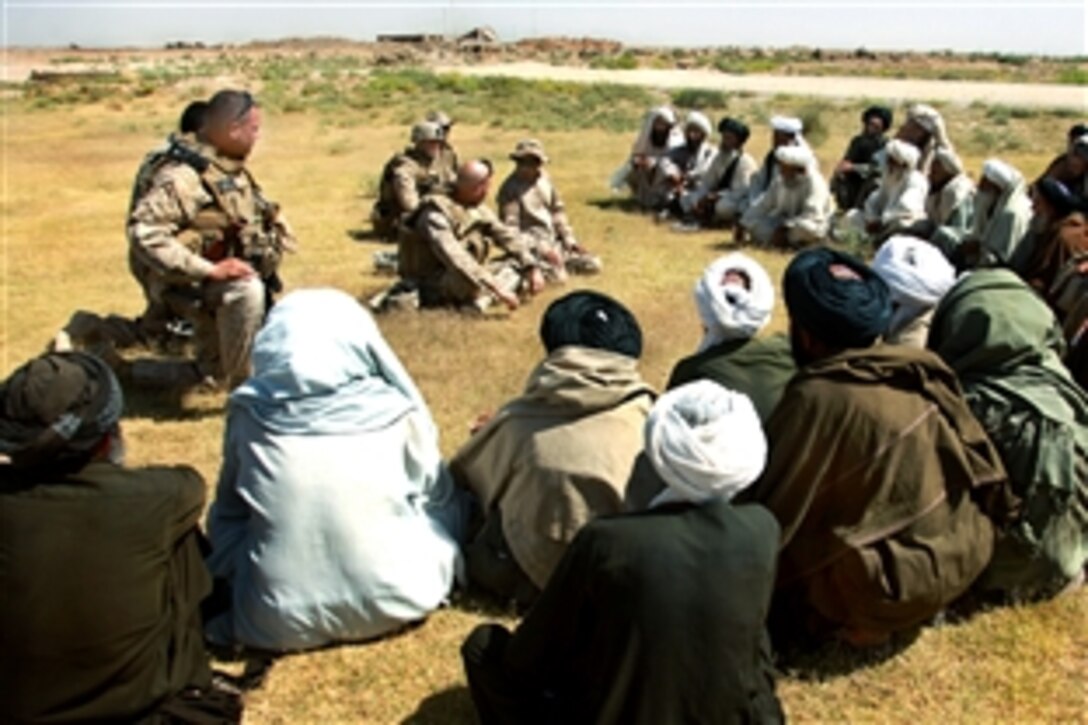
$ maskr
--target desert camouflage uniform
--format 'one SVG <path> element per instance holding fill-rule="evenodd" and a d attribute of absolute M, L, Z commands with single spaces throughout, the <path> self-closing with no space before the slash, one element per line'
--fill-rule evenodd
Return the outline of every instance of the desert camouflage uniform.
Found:
<path fill-rule="evenodd" d="M 388 241 L 396 241 L 403 221 L 418 208 L 421 198 L 430 193 L 448 193 L 450 184 L 442 167 L 441 158 L 433 160 L 413 145 L 389 160 L 383 169 L 378 198 L 371 213 L 371 219 L 376 235 Z"/>
<path fill-rule="evenodd" d="M 164 165 L 187 151 L 192 152 L 199 146 L 194 134 L 171 133 L 165 143 L 149 152 L 144 158 L 136 174 L 127 211 L 126 224 L 138 201 L 150 190 L 155 176 Z M 145 310 L 137 320 L 136 330 L 146 338 L 160 338 L 167 332 L 167 324 L 177 316 L 161 301 L 155 299 L 148 285 L 148 276 L 130 246 L 128 255 L 129 269 L 141 287 L 146 301 Z"/>
<path fill-rule="evenodd" d="M 497 198 L 500 217 L 505 224 L 519 230 L 532 241 L 534 254 L 540 259 L 541 255 L 550 252 L 558 252 L 571 273 L 592 274 L 601 271 L 600 259 L 581 251 L 565 211 L 565 206 L 549 176 L 542 172 L 535 182 L 528 182 L 519 178 L 515 172 L 506 179 L 500 188 Z"/>
<path fill-rule="evenodd" d="M 424 198 L 415 215 L 409 219 L 411 227 L 400 239 L 398 254 L 398 272 L 403 279 L 417 286 L 421 306 L 452 305 L 474 305 L 482 310 L 494 301 L 489 289 L 496 288 L 516 295 L 523 273 L 537 265 L 529 247 L 516 230 L 505 225 L 486 206 L 466 207 L 443 195 L 433 194 Z M 493 244 L 505 252 L 503 257 L 493 260 L 488 259 Z"/>
<path fill-rule="evenodd" d="M 278 206 L 266 200 L 242 162 L 218 155 L 210 147 L 198 146 L 189 154 L 173 158 L 159 168 L 149 188 L 134 205 L 127 227 L 135 272 L 154 298 L 193 322 L 199 372 L 233 388 L 248 376 L 251 345 L 266 312 L 267 294 L 279 286 L 277 270 L 283 253 L 295 249 L 295 240 L 285 221 L 279 217 Z M 253 278 L 216 282 L 206 280 L 216 262 L 231 256 L 247 260 L 258 273 Z"/>

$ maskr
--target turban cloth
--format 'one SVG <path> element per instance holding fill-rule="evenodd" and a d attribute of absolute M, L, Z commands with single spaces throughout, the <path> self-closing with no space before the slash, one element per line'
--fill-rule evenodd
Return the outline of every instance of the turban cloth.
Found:
<path fill-rule="evenodd" d="M 747 141 L 750 135 L 750 130 L 747 125 L 740 121 L 730 117 L 722 119 L 718 125 L 718 129 L 719 133 L 730 132 L 737 136 L 741 145 Z"/>
<path fill-rule="evenodd" d="M 725 341 L 751 338 L 769 323 L 773 309 L 775 297 L 774 285 L 764 269 L 753 259 L 742 253 L 731 253 L 716 260 L 707 267 L 694 289 L 695 302 L 701 319 L 706 331 L 699 349 L 703 350 Z M 747 278 L 749 284 L 747 288 L 741 283 L 724 280 L 728 271 L 737 271 Z"/>
<path fill-rule="evenodd" d="M 944 130 L 943 119 L 938 111 L 931 106 L 924 104 L 916 104 L 908 110 L 908 119 L 913 121 L 932 134 L 943 133 Z"/>
<path fill-rule="evenodd" d="M 1088 159 L 1088 134 L 1077 136 L 1072 145 L 1072 149 L 1075 154 L 1083 158 Z"/>
<path fill-rule="evenodd" d="M 118 381 L 108 366 L 95 356 L 80 352 L 50 354 L 33 359 L 14 372 L 0 387 L 0 453 L 7 455 L 14 469 L 73 471 L 81 467 L 100 444 L 104 436 L 115 427 L 122 413 L 123 399 Z"/>
<path fill-rule="evenodd" d="M 1075 211 L 1086 211 L 1086 204 L 1069 190 L 1067 186 L 1059 181 L 1045 176 L 1035 184 L 1036 191 L 1051 204 L 1062 218 Z"/>
<path fill-rule="evenodd" d="M 1009 190 L 1015 187 L 1023 178 L 1019 171 L 1005 162 L 995 158 L 985 160 L 982 171 L 983 177 L 997 185 L 1003 190 Z"/>
<path fill-rule="evenodd" d="M 797 145 L 786 145 L 778 147 L 775 151 L 775 157 L 778 162 L 784 165 L 794 167 L 808 168 L 815 163 L 815 158 L 811 151 L 807 146 Z"/>
<path fill-rule="evenodd" d="M 698 380 L 664 393 L 651 410 L 645 426 L 645 451 L 655 470 L 668 487 L 653 500 L 651 506 L 678 501 L 698 503 L 715 498 L 731 499 L 759 477 L 766 463 L 767 443 L 755 408 L 747 395 L 732 391 L 712 381 Z"/>
<path fill-rule="evenodd" d="M 891 109 L 884 106 L 875 105 L 866 109 L 862 115 L 862 121 L 865 122 L 870 118 L 875 117 L 881 120 L 885 132 L 891 127 L 893 122 L 893 113 Z"/>
<path fill-rule="evenodd" d="M 774 131 L 795 135 L 803 133 L 803 123 L 799 118 L 780 116 L 773 116 L 770 121 L 770 125 Z"/>
<path fill-rule="evenodd" d="M 915 168 L 918 162 L 920 154 L 919 150 L 914 146 L 898 139 L 892 139 L 885 145 L 885 152 L 887 156 L 910 169 Z"/>
<path fill-rule="evenodd" d="M 787 267 L 783 282 L 784 297 L 792 320 L 822 342 L 841 349 L 869 347 L 886 329 L 892 315 L 888 286 L 869 267 L 851 255 L 824 247 L 818 247 L 799 252 Z"/>
<path fill-rule="evenodd" d="M 548 353 L 562 346 L 573 345 L 606 350 L 637 359 L 642 352 L 642 333 L 637 321 L 629 310 L 611 298 L 599 293 L 584 290 L 571 293 L 553 302 L 545 312 L 540 329 L 541 339 Z"/>
<path fill-rule="evenodd" d="M 696 111 L 691 111 L 687 116 L 685 122 L 685 127 L 694 126 L 698 128 L 707 136 L 711 135 L 712 128 L 709 119 L 703 113 Z"/>
<path fill-rule="evenodd" d="M 887 331 L 893 334 L 919 315 L 934 307 L 955 282 L 955 270 L 941 251 L 928 241 L 904 235 L 897 235 L 889 238 L 878 250 L 871 267 L 888 286 L 894 309 Z"/>

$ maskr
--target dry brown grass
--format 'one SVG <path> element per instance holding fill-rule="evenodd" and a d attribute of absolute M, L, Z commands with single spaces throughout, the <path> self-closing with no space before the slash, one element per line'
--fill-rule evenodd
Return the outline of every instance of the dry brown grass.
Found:
<path fill-rule="evenodd" d="M 143 153 L 168 131 L 182 98 L 169 106 L 160 98 L 128 103 L 119 111 L 105 103 L 32 113 L 15 104 L 7 109 L 4 153 L 6 192 L 3 199 L 2 374 L 37 352 L 76 308 L 134 314 L 141 308 L 139 291 L 127 274 L 122 225 L 132 174 Z M 1084 720 L 1088 663 L 1088 590 L 1057 602 L 992 612 L 961 625 L 928 630 L 909 649 L 885 662 L 821 681 L 784 680 L 779 689 L 791 717 L 801 720 L 859 720 L 888 722 Z M 265 684 L 247 697 L 249 719 L 258 722 L 472 722 L 458 654 L 460 642 L 487 615 L 459 603 L 432 616 L 422 627 L 383 641 L 282 658 L 273 667 Z M 591 204 L 608 197 L 604 180 L 628 148 L 629 136 L 589 131 L 540 134 L 555 162 L 553 172 L 583 241 L 606 258 L 605 275 L 569 286 L 590 284 L 625 301 L 646 330 L 645 378 L 660 387 L 674 362 L 694 348 L 699 330 L 689 293 L 694 279 L 727 238 L 719 232 L 677 235 L 643 217 Z M 386 157 L 402 144 L 405 129 L 359 119 L 356 127 L 335 127 L 305 113 L 270 117 L 252 167 L 268 192 L 282 203 L 304 244 L 283 270 L 290 288 L 328 284 L 363 299 L 388 281 L 371 273 L 370 255 L 379 245 L 351 241 L 348 232 L 361 226 L 370 202 L 359 195 Z M 563 292 L 557 288 L 505 319 L 469 320 L 448 313 L 394 314 L 378 320 L 383 331 L 415 377 L 440 424 L 443 450 L 450 454 L 465 440 L 470 419 L 516 393 L 541 353 L 535 330 L 546 303 Z M 163 396 L 134 395 L 125 421 L 131 462 L 189 462 L 214 485 L 222 432 L 223 396 L 189 396 L 177 402 Z M 1067 120 L 1043 116 L 1013 120 L 1018 132 L 1032 139 L 1031 149 L 1007 156 L 1030 176 L 1040 171 L 1060 144 Z M 455 141 L 464 155 L 490 155 L 506 173 L 505 153 L 527 132 L 458 126 Z M 827 170 L 856 126 L 854 107 L 827 110 L 831 135 L 818 151 Z M 969 137 L 982 111 L 949 115 L 953 139 Z M 755 253 L 777 278 L 787 261 L 783 254 Z M 767 99 L 747 99 L 737 113 L 784 106 Z M 751 144 L 753 154 L 766 149 L 765 132 L 757 129 Z M 967 154 L 969 168 L 978 169 L 984 150 Z M 784 326 L 784 311 L 779 307 L 774 327 Z"/>

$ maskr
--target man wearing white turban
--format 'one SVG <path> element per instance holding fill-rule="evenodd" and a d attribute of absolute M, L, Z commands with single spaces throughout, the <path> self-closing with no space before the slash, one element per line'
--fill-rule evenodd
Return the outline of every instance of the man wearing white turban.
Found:
<path fill-rule="evenodd" d="M 1023 176 L 1019 171 L 1004 161 L 992 157 L 984 163 L 976 197 L 973 228 L 957 253 L 957 266 L 970 268 L 1008 265 L 1018 246 L 1029 231 L 1033 212 Z"/>
<path fill-rule="evenodd" d="M 943 148 L 936 151 L 929 172 L 930 189 L 926 201 L 926 221 L 915 226 L 914 232 L 928 239 L 950 258 L 970 230 L 974 212 L 975 184 L 966 173 L 959 157 L 951 149 Z"/>
<path fill-rule="evenodd" d="M 938 149 L 952 150 L 953 146 L 948 136 L 943 118 L 934 107 L 924 104 L 915 104 L 908 109 L 906 120 L 897 133 L 896 137 L 915 146 L 920 152 L 917 168 L 924 173 L 928 173 L 931 164 Z"/>
<path fill-rule="evenodd" d="M 776 115 L 771 118 L 770 123 L 772 131 L 771 147 L 765 156 L 762 164 L 752 177 L 749 192 L 748 202 L 745 207 L 752 205 L 764 193 L 768 190 L 772 181 L 777 174 L 777 161 L 775 153 L 780 146 L 801 146 L 808 149 L 808 145 L 803 135 L 803 121 L 798 118 Z"/>
<path fill-rule="evenodd" d="M 879 249 L 872 263 L 873 270 L 889 287 L 892 315 L 884 336 L 884 342 L 925 349 L 934 308 L 956 281 L 955 269 L 940 250 L 925 240 L 903 235 L 890 237 Z"/>
<path fill-rule="evenodd" d="M 920 155 L 918 149 L 902 140 L 894 139 L 885 144 L 881 177 L 878 187 L 866 200 L 862 210 L 852 210 L 844 217 L 847 224 L 863 231 L 873 242 L 878 243 L 892 234 L 902 231 L 925 219 L 925 203 L 928 192 L 928 181 L 925 175 L 915 169 Z"/>
<path fill-rule="evenodd" d="M 613 173 L 609 184 L 615 192 L 627 187 L 642 208 L 652 208 L 655 178 L 659 161 L 672 149 L 683 145 L 683 137 L 677 125 L 675 112 L 667 106 L 662 106 L 649 110 L 644 118 L 641 129 L 632 147 L 630 155 L 623 165 Z"/>
<path fill-rule="evenodd" d="M 742 253 L 730 253 L 712 262 L 695 285 L 694 296 L 704 335 L 696 353 L 678 362 L 672 372 L 667 387 L 672 389 L 694 380 L 707 379 L 750 396 L 762 421 L 769 417 L 789 380 L 796 371 L 787 336 L 780 334 L 757 337 L 770 321 L 775 301 L 774 284 L 759 262 Z"/>
<path fill-rule="evenodd" d="M 815 157 L 807 146 L 788 145 L 779 147 L 775 152 L 777 171 L 768 188 L 745 213 L 740 222 L 743 231 L 751 235 L 753 243 L 777 247 L 800 246 L 821 242 L 827 235 L 832 207 L 832 202 L 827 183 L 821 174 Z M 743 241 L 745 233 L 738 233 L 739 241 Z"/>
<path fill-rule="evenodd" d="M 759 505 L 732 505 L 731 498 L 750 485 L 763 468 L 767 448 L 758 419 L 748 397 L 704 380 L 669 392 L 656 403 L 645 430 L 648 471 L 663 492 L 648 511 L 596 520 L 586 525 L 575 539 L 539 599 L 513 634 L 497 623 L 477 627 L 462 648 L 467 678 L 481 722 L 617 722 L 632 723 L 705 722 L 782 722 L 783 714 L 775 693 L 764 621 L 768 610 L 779 531 L 772 516 Z"/>
<path fill-rule="evenodd" d="M 709 141 L 712 129 L 709 119 L 703 114 L 697 111 L 692 111 L 687 116 L 683 125 L 684 141 L 683 145 L 672 148 L 658 164 L 655 186 L 656 187 L 654 205 L 666 215 L 670 213 L 681 215 L 680 199 L 683 194 L 697 187 L 715 159 L 718 150 Z"/>

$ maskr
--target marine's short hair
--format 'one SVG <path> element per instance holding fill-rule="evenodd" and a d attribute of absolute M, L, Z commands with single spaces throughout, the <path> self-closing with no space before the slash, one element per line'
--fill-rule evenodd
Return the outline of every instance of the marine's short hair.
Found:
<path fill-rule="evenodd" d="M 255 107 L 259 105 L 253 95 L 247 91 L 241 90 L 225 89 L 218 92 L 209 99 L 205 115 L 205 126 L 215 127 L 239 121 Z"/>
<path fill-rule="evenodd" d="M 194 101 L 187 105 L 179 119 L 179 129 L 181 133 L 196 133 L 203 127 L 209 104 L 205 100 Z"/>

